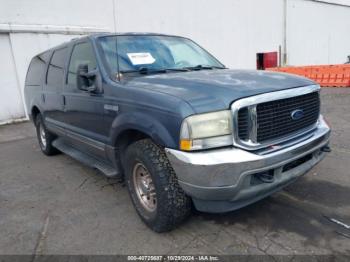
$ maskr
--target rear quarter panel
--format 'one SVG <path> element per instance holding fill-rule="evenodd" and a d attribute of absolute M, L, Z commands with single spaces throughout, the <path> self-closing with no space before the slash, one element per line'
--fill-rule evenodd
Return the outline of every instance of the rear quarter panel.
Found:
<path fill-rule="evenodd" d="M 32 119 L 32 109 L 36 106 L 42 113 L 43 107 L 42 95 L 43 91 L 43 84 L 45 80 L 48 62 L 51 55 L 51 51 L 47 51 L 32 58 L 26 74 L 25 84 L 24 89 L 24 93 L 26 106 L 29 117 Z"/>

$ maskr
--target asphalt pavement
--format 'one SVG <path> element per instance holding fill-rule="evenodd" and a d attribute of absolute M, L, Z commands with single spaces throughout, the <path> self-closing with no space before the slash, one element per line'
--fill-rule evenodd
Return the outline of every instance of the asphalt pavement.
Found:
<path fill-rule="evenodd" d="M 109 179 L 63 154 L 51 157 L 47 157 L 40 152 L 32 123 L 28 122 L 0 127 L 0 254 L 150 254 L 259 254 L 263 255 L 330 254 L 342 254 L 350 255 L 350 230 L 345 226 L 350 225 L 350 88 L 323 88 L 322 93 L 322 110 L 333 129 L 331 143 L 332 151 L 324 160 L 296 182 L 280 192 L 252 205 L 227 214 L 209 214 L 196 212 L 182 225 L 172 232 L 160 234 L 152 232 L 141 221 L 135 211 L 129 198 L 126 187 L 116 179 Z"/>

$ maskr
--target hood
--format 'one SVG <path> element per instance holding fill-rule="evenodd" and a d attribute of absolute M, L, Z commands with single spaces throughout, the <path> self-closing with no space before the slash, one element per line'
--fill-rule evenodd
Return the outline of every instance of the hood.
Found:
<path fill-rule="evenodd" d="M 181 98 L 191 105 L 196 113 L 201 113 L 220 110 L 229 109 L 231 103 L 238 99 L 263 93 L 304 86 L 315 84 L 314 82 L 308 79 L 294 75 L 282 73 L 252 70 L 207 70 L 161 74 L 151 75 L 132 78 L 125 84 L 134 87 L 149 89 L 149 90 L 164 93 Z"/>

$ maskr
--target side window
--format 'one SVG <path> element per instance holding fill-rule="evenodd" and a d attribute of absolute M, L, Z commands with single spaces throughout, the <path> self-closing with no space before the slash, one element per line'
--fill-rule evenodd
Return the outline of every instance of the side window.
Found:
<path fill-rule="evenodd" d="M 61 87 L 63 83 L 64 71 L 64 67 L 67 55 L 67 48 L 64 48 L 54 51 L 53 55 L 49 64 L 47 75 L 47 83 L 50 89 L 50 86 L 55 87 Z"/>
<path fill-rule="evenodd" d="M 92 47 L 90 43 L 86 42 L 87 43 L 82 43 L 75 45 L 71 57 L 68 74 L 68 84 L 72 85 L 76 85 L 77 81 L 77 70 L 79 65 L 83 64 L 87 64 L 88 66 L 88 70 L 90 71 L 96 69 L 96 60 L 94 52 Z"/>
<path fill-rule="evenodd" d="M 44 54 L 35 57 L 31 60 L 26 77 L 26 85 L 37 85 L 37 86 L 41 85 L 43 78 L 46 72 L 46 63 L 45 59 Z"/>

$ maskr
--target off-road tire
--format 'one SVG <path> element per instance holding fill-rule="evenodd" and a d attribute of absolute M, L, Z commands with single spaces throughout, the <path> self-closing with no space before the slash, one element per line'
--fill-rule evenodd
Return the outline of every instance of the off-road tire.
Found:
<path fill-rule="evenodd" d="M 164 149 L 154 143 L 149 139 L 143 139 L 132 144 L 127 148 L 125 158 L 125 179 L 131 199 L 139 215 L 146 225 L 156 232 L 164 232 L 172 230 L 187 218 L 191 212 L 191 200 L 185 193 L 179 185 L 176 175 L 164 151 Z M 138 197 L 136 191 L 134 184 L 133 177 L 134 168 L 139 162 L 146 167 L 152 179 L 156 194 L 157 205 L 155 211 L 151 212 L 144 207 Z"/>
<path fill-rule="evenodd" d="M 57 154 L 61 152 L 53 146 L 52 143 L 56 138 L 56 136 L 49 131 L 47 129 L 43 120 L 43 118 L 41 114 L 39 114 L 36 116 L 35 123 L 37 136 L 40 148 L 41 148 L 41 150 L 44 154 L 49 156 Z M 44 144 L 41 137 L 41 130 L 43 130 L 45 135 L 46 141 L 46 143 Z"/>

